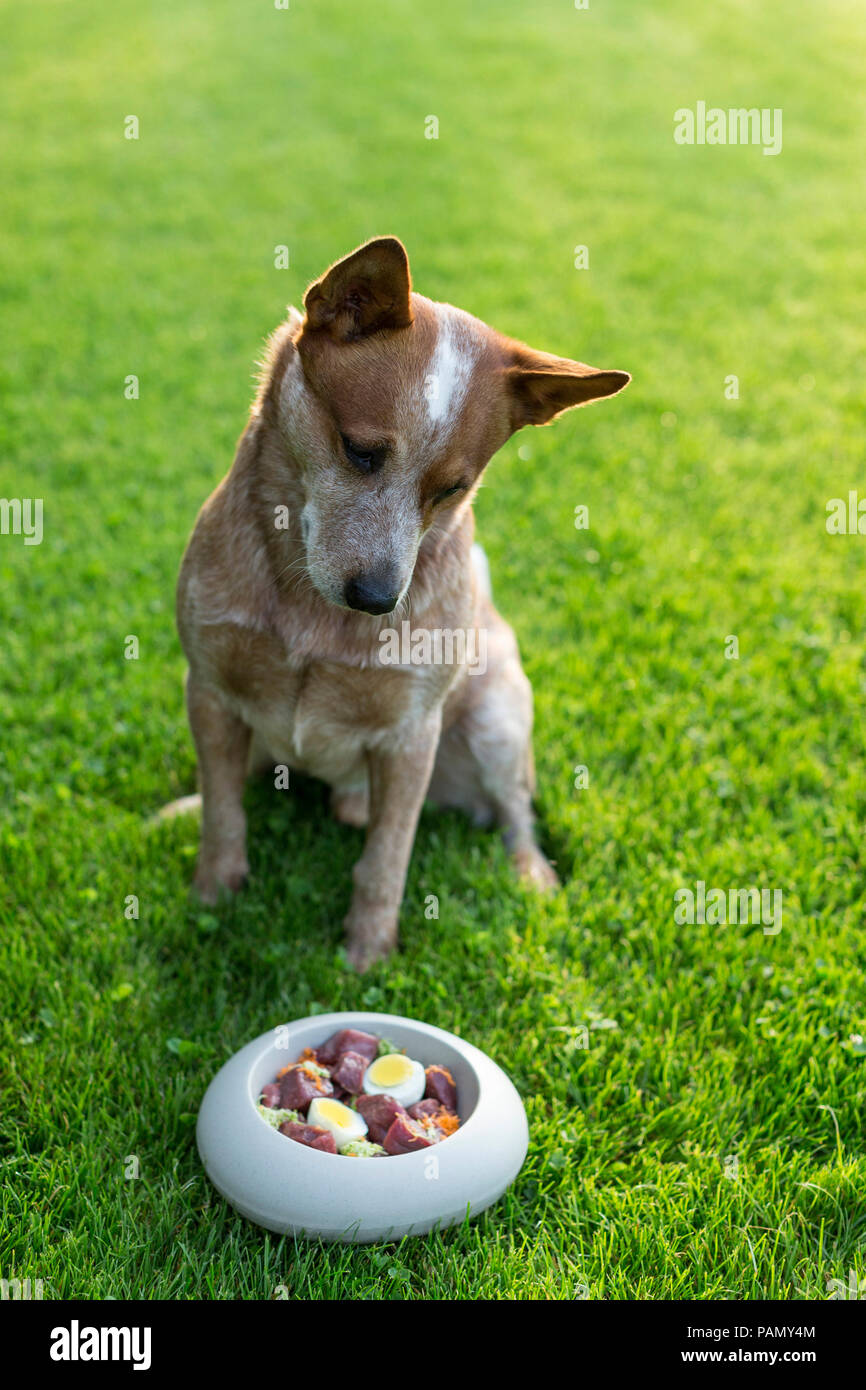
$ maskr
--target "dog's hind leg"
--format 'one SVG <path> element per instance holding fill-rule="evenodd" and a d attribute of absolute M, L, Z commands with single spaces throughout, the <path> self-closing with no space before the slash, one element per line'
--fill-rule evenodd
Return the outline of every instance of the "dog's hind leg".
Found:
<path fill-rule="evenodd" d="M 246 770 L 247 777 L 251 779 L 262 777 L 269 773 L 274 774 L 277 763 L 270 751 L 257 732 L 253 731 L 250 739 Z"/>
<path fill-rule="evenodd" d="M 359 828 L 366 827 L 369 821 L 370 801 L 369 780 L 365 778 L 364 782 L 343 787 L 337 786 L 331 790 L 331 808 L 334 818 L 340 823 Z"/>
<path fill-rule="evenodd" d="M 492 610 L 485 617 L 488 635 L 488 664 L 485 672 L 466 676 L 458 692 L 451 719 L 446 709 L 446 731 L 441 738 L 428 795 L 433 802 L 465 810 L 478 825 L 496 822 L 503 828 L 503 837 L 519 876 L 546 891 L 558 887 L 557 875 L 535 841 L 532 801 L 535 783 L 532 747 L 532 691 L 521 665 L 514 635 L 502 618 Z"/>

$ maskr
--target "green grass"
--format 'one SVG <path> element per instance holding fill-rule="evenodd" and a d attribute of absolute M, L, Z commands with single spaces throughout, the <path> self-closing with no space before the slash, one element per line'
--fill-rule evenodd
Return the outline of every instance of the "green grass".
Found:
<path fill-rule="evenodd" d="M 25 6 L 3 3 L 0 495 L 44 497 L 44 544 L 0 536 L 3 1179 L 0 1276 L 40 1278 L 55 1297 L 300 1298 L 825 1298 L 828 1280 L 864 1272 L 864 844 L 865 538 L 826 534 L 825 503 L 865 483 L 862 426 L 866 296 L 862 159 L 866 18 L 844 0 L 734 0 L 723 6 L 553 3 L 294 0 L 288 13 L 244 0 Z M 250 791 L 252 886 L 235 905 L 205 914 L 188 899 L 197 832 L 191 820 L 148 834 L 150 813 L 194 785 L 172 604 L 176 569 L 198 506 L 230 464 L 262 338 L 328 262 L 377 232 L 405 239 L 417 286 L 541 347 L 635 374 L 626 395 L 512 440 L 492 464 L 476 510 L 500 608 L 514 624 L 535 690 L 541 832 L 566 887 L 542 903 L 515 886 L 499 841 L 454 817 L 423 813 L 402 914 L 402 952 L 361 979 L 343 968 L 341 931 L 360 834 L 332 825 L 321 790 Z M 508 1196 L 469 1227 L 391 1247 L 327 1249 L 270 1237 L 236 1217 L 208 1186 L 194 1147 L 194 1114 L 214 1069 L 252 1036 L 294 1016 L 331 1008 L 407 1012 L 463 1034 L 504 1064 L 527 1102 L 532 1148 Z M 784 152 L 674 145 L 672 113 L 697 101 L 784 109 Z M 675 926 L 673 893 L 696 882 L 784 891 L 784 928 Z M 575 245 L 590 246 L 590 270 L 573 269 Z M 122 139 L 126 115 L 139 115 L 140 140 Z M 576 505 L 589 505 L 591 530 L 574 529 Z M 139 636 L 140 660 L 123 659 L 126 635 Z M 440 921 L 424 919 L 427 894 L 439 895 Z M 279 243 L 291 247 L 288 272 L 272 264 Z M 140 400 L 123 399 L 129 373 L 140 377 Z M 439 141 L 423 138 L 428 114 L 440 118 Z M 727 375 L 739 376 L 740 400 L 724 399 Z"/>

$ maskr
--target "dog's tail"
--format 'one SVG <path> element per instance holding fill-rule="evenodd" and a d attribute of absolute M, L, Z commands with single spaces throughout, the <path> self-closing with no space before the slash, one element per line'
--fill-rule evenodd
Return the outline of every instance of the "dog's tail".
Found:
<path fill-rule="evenodd" d="M 471 561 L 479 590 L 486 598 L 492 602 L 492 590 L 490 568 L 486 555 L 481 545 L 475 541 L 471 548 Z"/>
<path fill-rule="evenodd" d="M 175 800 L 165 805 L 152 816 L 150 821 L 151 827 L 183 816 L 192 814 L 200 815 L 202 807 L 202 798 L 200 793 L 195 793 Z"/>

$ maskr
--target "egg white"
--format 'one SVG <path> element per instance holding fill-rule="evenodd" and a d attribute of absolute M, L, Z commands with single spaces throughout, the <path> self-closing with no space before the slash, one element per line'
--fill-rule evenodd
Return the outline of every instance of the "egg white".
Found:
<path fill-rule="evenodd" d="M 338 1150 L 342 1150 L 347 1144 L 366 1137 L 369 1128 L 361 1115 L 341 1102 L 331 1098 L 315 1098 L 309 1106 L 306 1123 L 328 1130 L 334 1137 Z"/>
<path fill-rule="evenodd" d="M 400 1054 L 387 1054 L 383 1057 L 375 1059 L 364 1074 L 363 1089 L 366 1094 L 386 1094 L 407 1108 L 421 1099 L 426 1087 L 426 1077 L 423 1065 Z M 401 1061 L 407 1063 L 407 1076 L 402 1080 L 385 1084 L 377 1081 L 373 1075 L 383 1062 L 389 1062 L 393 1056 L 399 1056 Z"/>

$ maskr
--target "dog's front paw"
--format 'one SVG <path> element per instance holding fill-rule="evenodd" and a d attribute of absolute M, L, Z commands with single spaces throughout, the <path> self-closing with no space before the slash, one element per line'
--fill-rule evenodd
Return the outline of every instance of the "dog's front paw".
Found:
<path fill-rule="evenodd" d="M 364 973 L 373 964 L 386 958 L 397 943 L 397 925 L 396 914 L 384 911 L 359 910 L 353 907 L 345 920 L 345 927 L 347 940 L 346 953 L 350 965 L 360 973 Z"/>
<path fill-rule="evenodd" d="M 249 874 L 249 865 L 245 854 L 236 854 L 212 860 L 200 857 L 196 870 L 193 883 L 194 890 L 200 901 L 207 905 L 214 905 L 223 897 L 238 893 L 246 882 Z"/>

